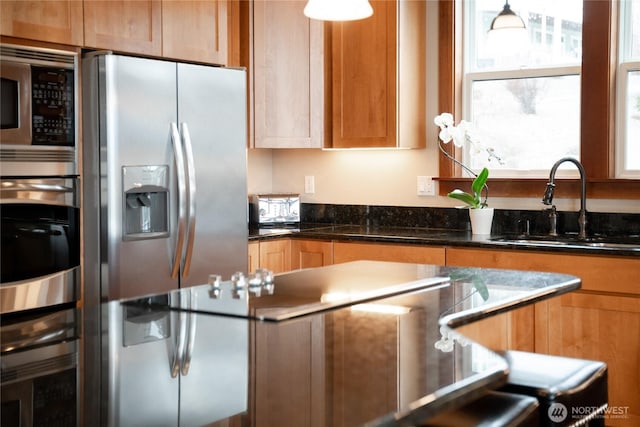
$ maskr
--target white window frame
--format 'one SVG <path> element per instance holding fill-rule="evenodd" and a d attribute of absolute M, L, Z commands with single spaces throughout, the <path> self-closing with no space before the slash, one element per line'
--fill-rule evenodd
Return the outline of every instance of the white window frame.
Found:
<path fill-rule="evenodd" d="M 468 26 L 470 31 L 463 36 L 463 59 L 462 108 L 463 117 L 468 118 L 472 117 L 473 110 L 471 104 L 471 88 L 473 83 L 477 81 L 502 80 L 521 78 L 537 78 L 571 76 L 577 76 L 581 78 L 582 65 L 570 65 L 550 67 L 526 67 L 517 69 L 468 72 L 469 66 L 474 60 L 470 50 L 464 47 L 470 42 L 470 35 L 475 34 L 475 21 L 468 18 L 470 12 L 465 2 L 463 12 L 464 16 L 463 20 L 465 24 L 470 23 L 470 25 L 463 25 L 463 29 Z M 491 171 L 492 177 L 525 178 L 533 178 L 548 177 L 549 169 L 522 170 L 508 169 L 495 169 Z M 558 169 L 558 177 L 571 178 L 578 176 L 578 170 L 574 168 Z M 462 158 L 466 158 L 468 153 L 464 153 Z"/>

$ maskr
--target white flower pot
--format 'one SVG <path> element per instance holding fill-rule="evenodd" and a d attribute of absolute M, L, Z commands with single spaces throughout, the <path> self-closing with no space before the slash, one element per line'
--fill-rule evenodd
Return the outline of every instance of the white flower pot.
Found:
<path fill-rule="evenodd" d="M 471 224 L 472 234 L 477 235 L 491 235 L 491 230 L 494 212 L 494 208 L 484 208 L 482 209 L 469 209 L 469 213 Z"/>

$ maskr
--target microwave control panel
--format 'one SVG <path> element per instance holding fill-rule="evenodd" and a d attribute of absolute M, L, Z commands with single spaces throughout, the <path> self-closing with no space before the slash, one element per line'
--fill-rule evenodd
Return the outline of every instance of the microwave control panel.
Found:
<path fill-rule="evenodd" d="M 32 66 L 31 71 L 32 77 L 31 81 L 32 111 L 32 136 L 34 145 L 51 145 L 74 146 L 75 142 L 74 81 L 74 71 L 70 69 Z"/>

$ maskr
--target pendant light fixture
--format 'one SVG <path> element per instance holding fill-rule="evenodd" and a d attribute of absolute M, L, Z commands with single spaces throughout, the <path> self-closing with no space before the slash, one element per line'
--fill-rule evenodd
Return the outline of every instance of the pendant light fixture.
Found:
<path fill-rule="evenodd" d="M 373 14 L 373 9 L 368 0 L 308 0 L 304 10 L 304 14 L 311 19 L 330 21 L 347 21 L 363 19 L 369 17 Z"/>
<path fill-rule="evenodd" d="M 526 28 L 525 24 L 521 17 L 512 11 L 507 0 L 502 10 L 493 20 L 490 27 L 490 31 L 505 30 L 525 30 Z"/>

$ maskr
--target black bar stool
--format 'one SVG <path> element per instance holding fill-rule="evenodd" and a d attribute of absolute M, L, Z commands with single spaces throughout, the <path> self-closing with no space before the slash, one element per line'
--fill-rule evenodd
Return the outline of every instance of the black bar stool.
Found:
<path fill-rule="evenodd" d="M 417 425 L 421 427 L 487 427 L 491 426 L 512 427 L 539 427 L 539 420 L 538 401 L 533 397 L 517 394 L 492 391 L 481 397 L 461 407 L 443 412 Z"/>
<path fill-rule="evenodd" d="M 587 425 L 591 427 L 604 426 L 603 414 L 608 404 L 607 366 L 604 362 L 516 351 L 507 351 L 502 353 L 509 363 L 509 372 L 508 383 L 499 390 L 510 393 L 515 393 L 535 397 L 539 404 L 540 426 L 560 426 Z"/>

